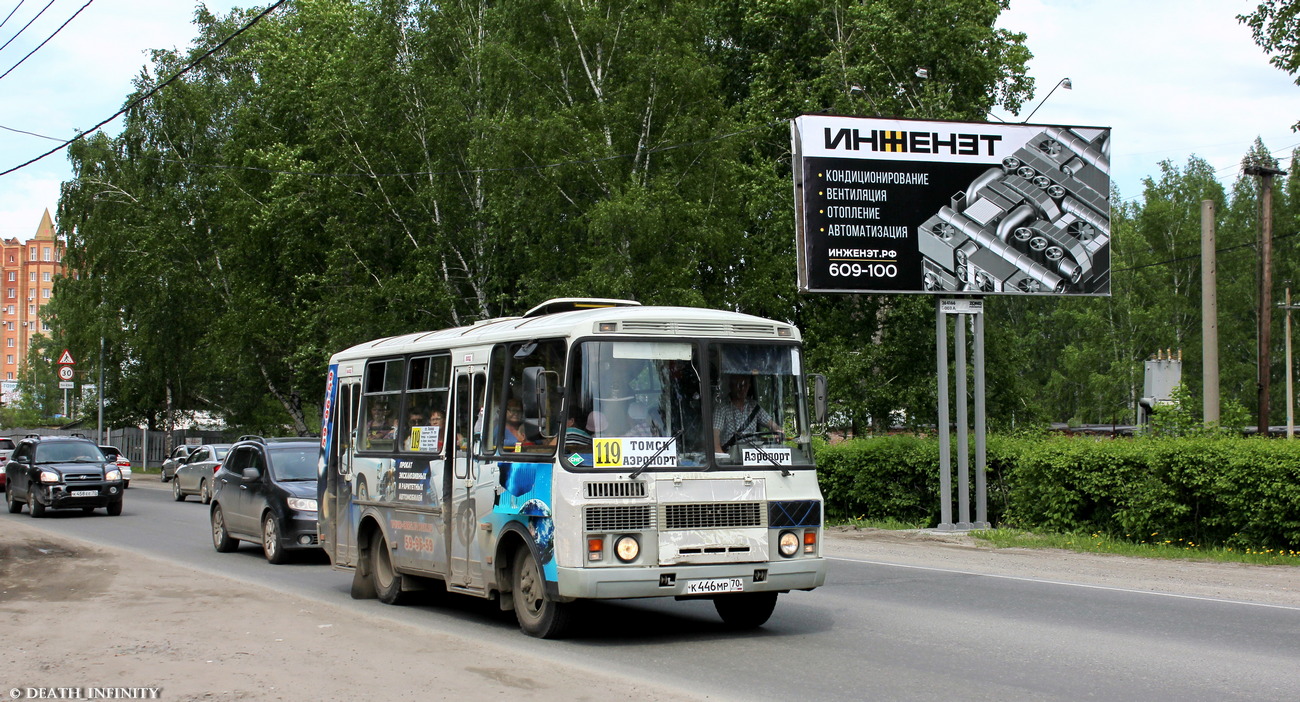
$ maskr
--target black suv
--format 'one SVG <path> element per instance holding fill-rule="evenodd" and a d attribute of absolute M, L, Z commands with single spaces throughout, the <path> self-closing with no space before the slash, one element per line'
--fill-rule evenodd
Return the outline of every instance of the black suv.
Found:
<path fill-rule="evenodd" d="M 40 518 L 47 509 L 81 509 L 88 514 L 101 507 L 106 508 L 108 515 L 116 516 L 122 513 L 124 484 L 121 472 L 116 464 L 108 459 L 93 441 L 77 437 L 33 437 L 20 440 L 5 468 L 7 505 L 9 513 L 19 513 L 24 503 L 28 505 L 31 516 Z"/>
<path fill-rule="evenodd" d="M 267 560 L 275 565 L 286 562 L 288 550 L 319 548 L 317 532 L 317 468 L 320 440 L 311 438 L 265 439 L 258 437 L 242 437 L 229 450 L 213 479 L 214 489 L 211 500 L 210 519 L 213 544 L 218 553 L 237 550 L 239 540 L 260 542 Z"/>

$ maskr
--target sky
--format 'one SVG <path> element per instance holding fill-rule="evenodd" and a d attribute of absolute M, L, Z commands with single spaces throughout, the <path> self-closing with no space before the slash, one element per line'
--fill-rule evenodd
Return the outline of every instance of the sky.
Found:
<path fill-rule="evenodd" d="M 1112 127 L 1111 174 L 1123 200 L 1139 198 L 1144 177 L 1158 176 L 1161 160 L 1183 168 L 1193 153 L 1209 162 L 1227 187 L 1240 175 L 1239 162 L 1258 136 L 1289 168 L 1289 155 L 1300 139 L 1289 127 L 1300 119 L 1300 86 L 1273 65 L 1234 16 L 1251 11 L 1259 0 L 1013 0 L 998 25 L 1026 33 L 1033 56 L 1028 73 L 1036 79 L 1037 93 L 1018 117 L 999 110 L 993 115 L 1010 122 L 1021 121 L 1042 101 L 1032 118 L 1035 123 Z M 51 40 L 0 80 L 0 172 L 43 153 L 65 139 L 120 110 L 135 78 L 149 63 L 150 48 L 187 48 L 196 32 L 192 22 L 196 2 L 178 0 L 54 0 L 45 13 L 0 52 L 0 73 L 7 71 L 51 34 Z M 27 239 L 35 234 L 44 209 L 56 214 L 59 183 L 72 177 L 65 152 L 59 152 L 0 179 L 0 236 Z M 0 19 L 17 9 L 0 30 L 0 44 L 7 42 L 50 0 L 0 0 Z M 205 3 L 216 14 L 254 3 L 210 0 Z M 104 127 L 112 135 L 121 131 L 121 118 Z M 1051 89 L 1068 76 L 1073 89 Z M 59 30 L 83 5 L 85 9 Z"/>
<path fill-rule="evenodd" d="M 1032 117 L 1034 123 L 1111 127 L 1111 177 L 1124 201 L 1141 199 L 1144 177 L 1158 178 L 1162 160 L 1183 169 L 1193 154 L 1210 163 L 1222 184 L 1230 188 L 1240 175 L 1240 162 L 1257 138 L 1289 169 L 1291 150 L 1300 144 L 1300 135 L 1289 128 L 1300 119 L 1300 90 L 1293 78 L 1268 63 L 1268 57 L 1253 41 L 1249 28 L 1234 17 L 1254 11 L 1260 0 L 1014 0 L 998 22 L 1000 27 L 1028 34 L 1027 44 L 1033 54 L 1028 74 L 1036 79 L 1036 94 L 1018 118 L 1000 110 L 993 113 L 1009 122 L 1023 121 L 1040 101 L 1042 105 Z M 1073 88 L 1047 94 L 1062 78 L 1070 78 Z"/>

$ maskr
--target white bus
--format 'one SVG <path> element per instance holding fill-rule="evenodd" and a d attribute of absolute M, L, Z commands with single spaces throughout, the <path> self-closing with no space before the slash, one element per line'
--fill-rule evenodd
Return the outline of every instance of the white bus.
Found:
<path fill-rule="evenodd" d="M 692 308 L 643 306 L 624 300 L 561 299 L 549 301 L 518 317 L 497 318 L 465 327 L 379 339 L 336 353 L 329 362 L 320 462 L 320 540 L 336 568 L 354 570 L 352 596 L 397 603 L 405 592 L 433 588 L 498 600 L 503 610 L 514 610 L 524 633 L 545 638 L 561 636 L 575 619 L 574 601 L 587 599 L 666 597 L 711 599 L 724 622 L 737 628 L 761 626 L 770 617 L 779 593 L 816 588 L 825 582 L 826 563 L 821 554 L 823 504 L 815 470 L 799 331 L 789 324 L 737 313 Z M 819 414 L 825 412 L 824 381 L 815 375 Z"/>

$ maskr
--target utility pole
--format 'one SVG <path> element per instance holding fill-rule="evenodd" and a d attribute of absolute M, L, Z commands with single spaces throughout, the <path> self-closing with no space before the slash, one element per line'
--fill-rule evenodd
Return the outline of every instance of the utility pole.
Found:
<path fill-rule="evenodd" d="M 1293 381 L 1294 371 L 1292 356 L 1292 312 L 1297 306 L 1291 303 L 1291 280 L 1286 280 L 1285 285 L 1285 303 L 1278 306 L 1286 311 L 1285 322 L 1286 385 L 1287 409 L 1287 426 L 1286 435 L 1288 439 L 1293 439 L 1295 431 L 1294 404 L 1294 385 Z"/>
<path fill-rule="evenodd" d="M 1259 176 L 1261 185 L 1261 226 L 1259 268 L 1258 347 L 1257 369 L 1259 396 L 1259 407 L 1257 423 L 1257 433 L 1267 434 L 1269 430 L 1269 413 L 1271 349 L 1271 260 L 1272 238 L 1272 180 L 1274 176 L 1285 175 L 1286 171 L 1269 166 L 1255 164 L 1243 168 L 1244 174 Z"/>
<path fill-rule="evenodd" d="M 1203 353 L 1203 418 L 1206 425 L 1216 424 L 1220 421 L 1219 362 L 1217 326 L 1217 266 L 1215 244 L 1215 213 L 1213 200 L 1203 200 L 1201 204 L 1202 250 L 1201 268 L 1202 278 L 1202 331 Z"/>

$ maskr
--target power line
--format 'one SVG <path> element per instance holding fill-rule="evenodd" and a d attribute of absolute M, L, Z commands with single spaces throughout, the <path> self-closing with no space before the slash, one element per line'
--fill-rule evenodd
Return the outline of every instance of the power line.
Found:
<path fill-rule="evenodd" d="M 25 0 L 19 0 L 18 4 L 15 6 L 5 18 L 4 20 L 0 21 L 0 27 L 1 29 L 16 12 L 24 4 Z"/>
<path fill-rule="evenodd" d="M 180 164 L 194 168 L 249 171 L 268 174 L 334 178 L 381 178 L 419 176 L 468 175 L 497 172 L 516 172 L 545 170 L 570 165 L 581 165 L 666 152 L 693 146 L 704 145 L 784 124 L 786 120 L 780 120 L 745 129 L 694 141 L 650 148 L 641 151 L 587 159 L 580 159 L 529 166 L 502 168 L 454 169 L 449 170 L 381 173 L 367 173 L 290 171 L 247 166 L 234 166 L 222 164 L 209 164 L 148 154 L 138 154 L 134 158 L 150 158 L 166 163 Z M 2 129 L 63 143 L 62 139 L 0 125 Z"/>
<path fill-rule="evenodd" d="M 580 159 L 528 166 L 493 168 L 459 169 L 432 171 L 377 173 L 334 173 L 278 170 L 247 166 L 231 166 L 219 164 L 202 164 L 159 156 L 145 156 L 169 163 L 177 163 L 193 167 L 227 170 L 243 170 L 271 174 L 339 178 L 380 178 L 422 176 L 467 175 L 500 172 L 518 172 L 546 170 L 571 165 L 583 165 L 621 159 L 635 158 L 643 155 L 661 153 L 694 146 L 709 144 L 775 126 L 783 122 L 769 123 L 704 139 L 665 146 L 645 149 L 639 152 L 625 153 L 587 159 Z"/>
<path fill-rule="evenodd" d="M 8 131 L 32 136 L 53 141 L 64 141 L 60 138 L 51 137 L 2 125 L 0 125 L 0 129 Z"/>
<path fill-rule="evenodd" d="M 277 0 L 239 29 L 165 80 L 112 115 L 77 136 L 63 142 L 58 146 L 36 157 L 16 166 L 0 172 L 0 176 L 7 175 L 26 167 L 62 150 L 88 133 L 93 132 L 150 98 L 169 84 L 187 73 L 208 57 L 224 47 L 235 38 L 259 22 L 289 0 Z"/>
<path fill-rule="evenodd" d="M 1150 267 L 1161 266 L 1184 261 L 1201 258 L 1202 254 L 1198 253 L 1190 255 L 1173 258 L 1162 261 L 1139 265 L 1126 268 L 1112 269 L 1111 273 L 1134 271 Z M 1216 249 L 1215 254 L 1225 253 L 1241 249 L 1256 246 L 1256 241 L 1247 243 Z M 1300 231 L 1295 233 L 1274 236 L 1271 241 L 1276 241 L 1289 238 L 1300 235 Z"/>
<path fill-rule="evenodd" d="M 50 2 L 36 14 L 33 18 L 12 37 L 2 45 L 0 45 L 0 52 L 11 43 L 15 40 L 51 6 L 56 0 L 50 0 Z M 15 11 L 18 9 L 16 6 Z"/>
<path fill-rule="evenodd" d="M 0 75 L 0 79 L 4 78 L 39 50 L 55 36 L 92 3 L 95 0 L 87 0 L 87 2 L 62 24 L 48 37 L 10 68 Z"/>
<path fill-rule="evenodd" d="M 1273 157 L 1300 147 L 1300 142 L 1292 145 L 1271 151 L 1269 155 Z M 1214 170 L 1215 177 L 1218 178 L 1219 174 L 1234 169 L 1242 168 L 1239 162 L 1238 164 L 1227 166 Z M 1142 193 L 1125 198 L 1122 198 L 1118 201 L 1122 203 L 1129 202 L 1135 202 L 1142 198 Z M 1284 156 L 1283 159 L 1290 158 L 1290 156 Z"/>

